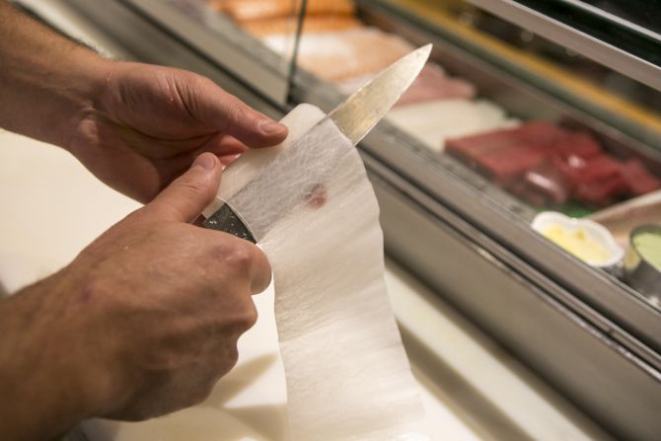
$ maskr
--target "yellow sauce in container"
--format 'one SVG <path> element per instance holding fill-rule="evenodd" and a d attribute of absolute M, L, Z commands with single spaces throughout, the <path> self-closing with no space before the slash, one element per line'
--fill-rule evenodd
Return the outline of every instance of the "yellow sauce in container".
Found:
<path fill-rule="evenodd" d="M 578 258 L 590 264 L 603 264 L 613 257 L 607 248 L 592 238 L 585 228 L 581 227 L 570 229 L 558 224 L 552 224 L 541 230 L 541 234 Z"/>

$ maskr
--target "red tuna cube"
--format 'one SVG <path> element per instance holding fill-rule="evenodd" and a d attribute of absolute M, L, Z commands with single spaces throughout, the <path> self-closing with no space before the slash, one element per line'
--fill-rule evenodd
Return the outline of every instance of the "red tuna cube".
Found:
<path fill-rule="evenodd" d="M 661 187 L 661 181 L 650 173 L 639 159 L 631 159 L 620 166 L 620 175 L 625 183 L 630 193 L 635 196 L 642 195 Z"/>
<path fill-rule="evenodd" d="M 541 150 L 521 145 L 514 145 L 509 148 L 503 149 L 475 158 L 475 162 L 481 171 L 494 179 L 499 184 L 507 187 L 524 174 L 528 170 L 536 166 L 542 162 L 546 155 Z"/>
<path fill-rule="evenodd" d="M 565 136 L 558 140 L 553 147 L 553 154 L 564 157 L 568 157 L 573 155 L 582 158 L 586 158 L 599 155 L 601 152 L 600 144 L 589 134 L 584 132 L 568 132 Z"/>
<path fill-rule="evenodd" d="M 575 155 L 571 155 L 565 158 L 557 156 L 551 159 L 552 164 L 562 172 L 573 185 L 605 179 L 619 174 L 620 170 L 620 163 L 612 157 L 604 154 L 585 158 Z"/>
<path fill-rule="evenodd" d="M 503 149 L 513 145 L 540 146 L 546 148 L 550 147 L 553 143 L 565 135 L 565 131 L 553 125 L 543 122 L 533 122 L 514 128 L 502 129 L 480 134 L 459 138 L 447 140 L 446 145 L 446 152 L 456 157 L 471 159 Z"/>
<path fill-rule="evenodd" d="M 578 200 L 593 206 L 602 207 L 609 205 L 615 201 L 619 197 L 627 192 L 627 185 L 619 174 L 615 174 L 603 178 L 584 182 L 578 185 L 575 192 L 575 196 Z"/>
<path fill-rule="evenodd" d="M 545 162 L 526 172 L 522 181 L 523 186 L 521 196 L 534 205 L 545 206 L 550 204 L 559 205 L 565 204 L 569 199 L 573 190 L 571 183 L 563 173 L 550 163 Z M 539 203 L 540 200 L 544 202 Z"/>
<path fill-rule="evenodd" d="M 509 187 L 509 190 L 514 194 L 518 196 L 523 200 L 534 206 L 543 207 L 547 206 L 549 202 L 548 198 L 546 195 L 536 191 L 535 189 L 529 187 L 523 180 L 519 180 Z"/>

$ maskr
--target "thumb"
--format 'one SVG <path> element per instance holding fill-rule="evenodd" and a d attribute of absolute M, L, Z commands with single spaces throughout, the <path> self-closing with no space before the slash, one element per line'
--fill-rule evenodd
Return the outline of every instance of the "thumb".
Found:
<path fill-rule="evenodd" d="M 156 217 L 160 219 L 188 222 L 194 221 L 208 204 L 212 202 L 218 190 L 221 179 L 221 163 L 215 155 L 207 152 L 198 156 L 189 169 L 166 188 L 150 203 L 144 209 L 146 215 Z"/>

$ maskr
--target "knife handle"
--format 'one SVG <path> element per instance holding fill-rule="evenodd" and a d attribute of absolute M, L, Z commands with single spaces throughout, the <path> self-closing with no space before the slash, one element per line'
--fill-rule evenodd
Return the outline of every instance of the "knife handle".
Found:
<path fill-rule="evenodd" d="M 206 228 L 224 232 L 256 244 L 256 241 L 253 235 L 248 228 L 235 212 L 226 204 L 225 204 L 203 222 L 203 226 Z"/>

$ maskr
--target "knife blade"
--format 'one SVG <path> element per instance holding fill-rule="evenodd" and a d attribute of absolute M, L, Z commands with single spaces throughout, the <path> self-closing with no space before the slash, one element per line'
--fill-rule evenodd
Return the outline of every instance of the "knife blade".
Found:
<path fill-rule="evenodd" d="M 405 91 L 409 88 L 424 66 L 431 52 L 432 45 L 428 44 L 408 54 L 387 68 L 330 112 L 327 116 L 310 129 L 308 133 L 314 131 L 317 126 L 327 125 L 330 119 L 346 137 L 355 145 L 366 136 L 398 100 Z M 233 209 L 225 203 L 202 223 L 204 227 L 221 231 L 232 234 L 240 238 L 256 243 L 254 235 Z"/>
<path fill-rule="evenodd" d="M 428 44 L 406 55 L 383 71 L 366 85 L 361 88 L 330 112 L 328 116 L 338 127 L 355 145 L 367 135 L 371 130 L 387 113 L 409 87 L 420 73 L 431 53 L 432 45 Z"/>

